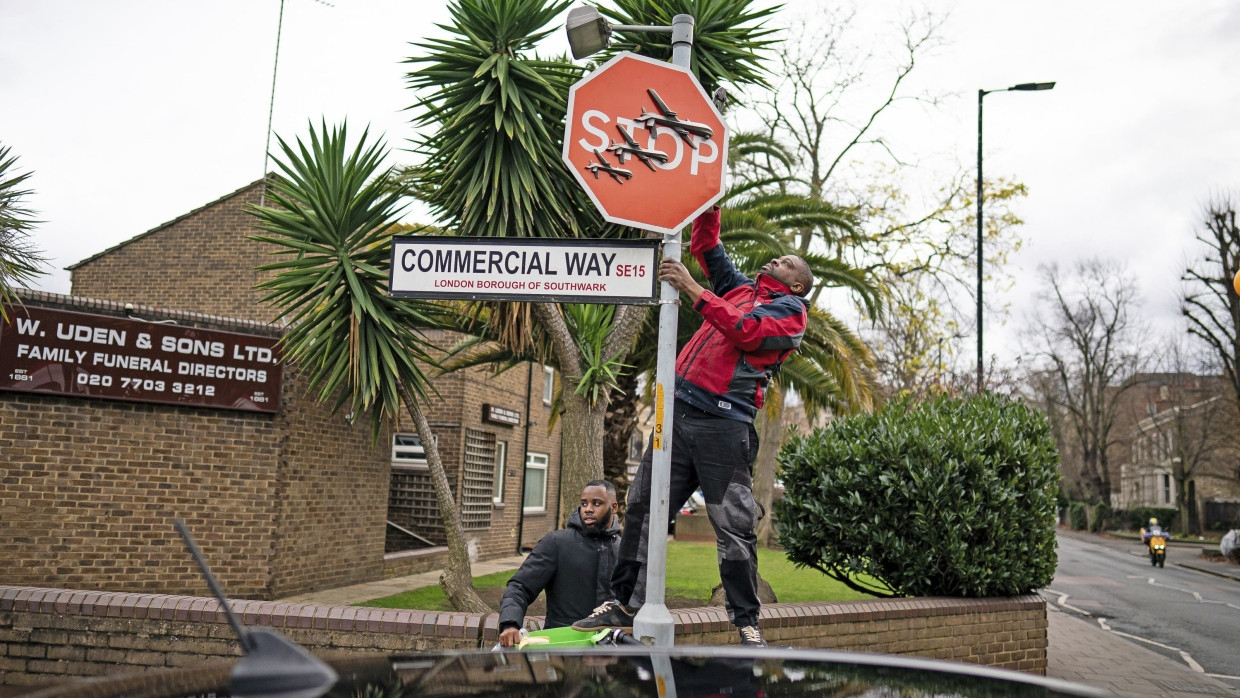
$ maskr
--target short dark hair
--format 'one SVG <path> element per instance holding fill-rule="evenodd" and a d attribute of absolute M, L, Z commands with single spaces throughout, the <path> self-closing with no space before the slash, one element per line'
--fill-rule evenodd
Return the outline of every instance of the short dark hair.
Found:
<path fill-rule="evenodd" d="M 583 490 L 588 487 L 601 487 L 611 494 L 613 498 L 617 496 L 617 491 L 613 483 L 608 480 L 603 479 L 601 480 L 594 480 L 587 482 L 583 489 Z"/>
<path fill-rule="evenodd" d="M 797 282 L 802 283 L 802 291 L 796 295 L 805 298 L 812 289 L 814 285 L 814 277 L 807 262 L 802 258 L 798 256 L 796 258 L 799 263 L 798 267 Z"/>

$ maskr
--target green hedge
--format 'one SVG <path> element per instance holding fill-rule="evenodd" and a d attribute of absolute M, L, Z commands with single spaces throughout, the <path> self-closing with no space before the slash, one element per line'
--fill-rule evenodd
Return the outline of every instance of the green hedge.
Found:
<path fill-rule="evenodd" d="M 1056 566 L 1054 531 L 1058 490 L 1057 453 L 1044 416 L 1022 403 L 1002 396 L 984 395 L 964 400 L 942 397 L 925 403 L 897 400 L 874 414 L 839 419 L 807 436 L 794 436 L 779 453 L 784 495 L 775 505 L 777 533 L 788 558 L 796 564 L 811 567 L 845 583 L 859 575 L 868 575 L 884 583 L 888 595 L 984 597 L 1025 593 L 1050 583 Z"/>
<path fill-rule="evenodd" d="M 1118 509 L 1112 512 L 1111 520 L 1116 527 L 1134 531 L 1147 527 L 1150 518 L 1156 518 L 1163 529 L 1170 531 L 1177 531 L 1178 517 L 1178 511 L 1174 508 L 1148 507 L 1136 507 L 1131 509 L 1122 510 Z"/>
<path fill-rule="evenodd" d="M 1085 530 L 1088 526 L 1088 517 L 1085 503 L 1077 501 L 1072 501 L 1069 505 L 1068 509 L 1069 523 L 1070 528 L 1074 530 Z"/>
<path fill-rule="evenodd" d="M 1095 533 L 1099 533 L 1105 530 L 1108 526 L 1111 516 L 1111 511 L 1110 506 L 1102 502 L 1097 502 L 1092 507 L 1092 516 L 1089 523 L 1089 530 Z"/>

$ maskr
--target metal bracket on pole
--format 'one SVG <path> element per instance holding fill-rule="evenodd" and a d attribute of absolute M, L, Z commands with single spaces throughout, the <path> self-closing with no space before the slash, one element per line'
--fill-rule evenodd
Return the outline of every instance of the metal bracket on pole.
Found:
<path fill-rule="evenodd" d="M 655 395 L 655 430 L 652 453 L 651 498 L 648 523 L 648 546 L 646 558 L 646 598 L 634 620 L 634 635 L 640 641 L 656 646 L 672 646 L 674 642 L 674 621 L 665 604 L 667 535 L 670 505 L 670 478 L 675 382 L 675 369 L 679 292 L 667 282 L 660 282 L 660 308 Z M 686 68 L 690 67 L 694 20 L 693 16 L 680 14 L 674 17 L 672 27 L 672 64 Z M 680 260 L 682 243 L 679 232 L 664 237 L 664 259 Z"/>

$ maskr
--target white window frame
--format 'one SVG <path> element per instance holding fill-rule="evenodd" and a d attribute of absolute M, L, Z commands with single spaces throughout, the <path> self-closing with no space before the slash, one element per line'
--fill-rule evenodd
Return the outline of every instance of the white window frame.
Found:
<path fill-rule="evenodd" d="M 493 479 L 493 495 L 492 499 L 494 504 L 502 504 L 504 500 L 504 489 L 507 453 L 508 451 L 508 441 L 497 440 L 495 443 L 496 447 L 496 461 Z"/>
<path fill-rule="evenodd" d="M 425 454 L 425 450 L 421 443 L 420 437 L 417 433 L 403 432 L 393 433 L 391 455 L 391 463 L 392 467 L 415 469 L 429 469 Z M 434 436 L 435 444 L 438 436 Z"/>
<path fill-rule="evenodd" d="M 554 384 L 555 370 L 552 366 L 544 365 L 543 368 L 544 373 L 543 390 L 543 405 L 551 405 L 554 397 Z"/>
<path fill-rule="evenodd" d="M 640 429 L 635 429 L 630 437 L 626 462 L 639 462 L 644 454 L 646 442 L 645 436 Z"/>
<path fill-rule="evenodd" d="M 523 483 L 524 496 L 522 504 L 524 513 L 541 513 L 546 511 L 549 464 L 549 454 L 527 452 L 525 465 L 526 471 Z M 531 492 L 528 486 L 528 477 L 531 470 L 542 471 L 542 487 L 540 495 L 541 501 L 541 506 L 526 506 L 526 502 L 530 501 Z"/>

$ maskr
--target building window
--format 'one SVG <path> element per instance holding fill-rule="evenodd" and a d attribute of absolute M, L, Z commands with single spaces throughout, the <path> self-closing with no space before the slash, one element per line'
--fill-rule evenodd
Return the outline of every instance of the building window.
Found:
<path fill-rule="evenodd" d="M 547 485 L 547 476 L 549 457 L 545 454 L 531 452 L 527 454 L 525 468 L 523 511 L 528 512 L 546 512 Z"/>
<path fill-rule="evenodd" d="M 398 433 L 393 435 L 391 462 L 394 467 L 427 468 L 427 463 L 425 452 L 419 435 L 415 433 Z"/>
<path fill-rule="evenodd" d="M 544 365 L 543 368 L 544 373 L 543 392 L 543 403 L 548 406 L 552 403 L 554 395 L 554 376 L 555 372 L 553 367 Z"/>
<path fill-rule="evenodd" d="M 1171 503 L 1171 477 L 1167 474 L 1162 474 L 1163 497 L 1164 503 Z"/>
<path fill-rule="evenodd" d="M 627 461 L 640 461 L 643 456 L 644 452 L 645 441 L 640 430 L 635 429 L 630 438 Z"/>
<path fill-rule="evenodd" d="M 507 451 L 507 441 L 495 441 L 496 451 L 495 466 L 493 480 L 493 503 L 503 503 L 504 491 L 505 474 Z"/>

